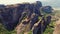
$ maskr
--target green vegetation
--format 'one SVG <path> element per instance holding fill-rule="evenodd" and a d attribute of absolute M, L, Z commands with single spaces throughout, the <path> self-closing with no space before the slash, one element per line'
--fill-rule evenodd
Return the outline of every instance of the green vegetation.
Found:
<path fill-rule="evenodd" d="M 54 28 L 48 27 L 51 26 L 54 26 L 55 22 L 54 24 L 54 21 L 50 21 L 52 22 L 49 24 L 49 26 L 47 26 L 47 28 L 45 32 L 43 33 L 46 34 L 53 34 Z"/>
<path fill-rule="evenodd" d="M 16 33 L 15 29 L 14 31 L 8 31 L 4 28 L 2 24 L 0 24 L 0 34 L 16 34 Z"/>

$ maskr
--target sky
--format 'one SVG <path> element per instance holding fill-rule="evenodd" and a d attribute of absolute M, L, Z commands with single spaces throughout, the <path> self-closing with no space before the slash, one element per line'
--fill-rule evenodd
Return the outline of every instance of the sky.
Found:
<path fill-rule="evenodd" d="M 11 4 L 15 4 L 19 3 L 28 2 L 32 3 L 37 1 L 41 1 L 43 6 L 51 6 L 55 8 L 60 8 L 60 0 L 0 0 L 0 4 L 10 5 Z"/>

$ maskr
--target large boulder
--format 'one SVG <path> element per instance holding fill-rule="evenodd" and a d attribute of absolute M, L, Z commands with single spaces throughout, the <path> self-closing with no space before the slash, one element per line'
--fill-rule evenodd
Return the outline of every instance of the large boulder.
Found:
<path fill-rule="evenodd" d="M 54 9 L 50 6 L 45 6 L 41 8 L 42 11 L 46 13 L 52 13 L 52 9 Z"/>
<path fill-rule="evenodd" d="M 38 1 L 37 0 L 35 5 L 36 9 L 40 9 L 38 8 L 42 7 L 42 2 Z"/>

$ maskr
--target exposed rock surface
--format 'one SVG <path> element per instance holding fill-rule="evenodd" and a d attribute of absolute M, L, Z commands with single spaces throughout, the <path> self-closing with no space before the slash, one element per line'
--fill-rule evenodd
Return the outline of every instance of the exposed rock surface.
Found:
<path fill-rule="evenodd" d="M 53 34 L 60 34 L 60 18 L 57 22 L 56 20 L 56 23 Z"/>
<path fill-rule="evenodd" d="M 11 31 L 15 29 L 16 27 L 17 29 L 17 34 L 21 33 L 22 32 L 26 32 L 32 30 L 33 27 L 35 23 L 37 23 L 39 20 L 38 16 L 39 17 L 43 17 L 45 15 L 41 15 L 40 8 L 42 7 L 42 3 L 39 1 L 35 2 L 37 3 L 31 3 L 33 4 L 28 3 L 18 4 L 14 5 L 10 5 L 4 6 L 5 5 L 0 5 L 0 19 L 5 28 L 9 31 Z M 44 32 L 47 26 L 47 24 L 48 26 L 51 21 L 51 16 L 47 16 L 45 20 L 45 18 L 42 18 L 42 19 L 37 26 L 37 28 L 36 26 L 33 30 L 33 34 L 43 34 L 40 32 Z M 45 12 L 51 13 L 52 12 L 52 8 L 49 6 L 45 6 L 47 7 L 43 7 L 42 10 Z M 42 31 L 41 29 L 42 27 Z M 43 10 L 43 9 L 44 9 L 45 10 Z M 42 24 L 41 25 L 41 23 L 42 23 Z"/>

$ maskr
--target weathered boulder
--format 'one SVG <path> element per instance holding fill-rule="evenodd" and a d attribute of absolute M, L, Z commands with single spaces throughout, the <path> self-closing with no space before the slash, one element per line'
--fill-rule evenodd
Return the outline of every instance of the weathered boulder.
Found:
<path fill-rule="evenodd" d="M 41 9 L 42 11 L 48 13 L 52 13 L 53 8 L 50 6 L 43 6 Z"/>

